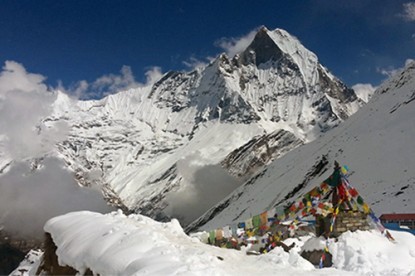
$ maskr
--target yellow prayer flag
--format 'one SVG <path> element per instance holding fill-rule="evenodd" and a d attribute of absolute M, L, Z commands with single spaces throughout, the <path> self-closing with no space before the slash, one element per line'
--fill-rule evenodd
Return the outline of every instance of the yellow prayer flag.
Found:
<path fill-rule="evenodd" d="M 369 207 L 365 202 L 362 207 L 363 207 L 363 209 L 364 213 L 368 214 L 370 212 L 370 208 Z"/>

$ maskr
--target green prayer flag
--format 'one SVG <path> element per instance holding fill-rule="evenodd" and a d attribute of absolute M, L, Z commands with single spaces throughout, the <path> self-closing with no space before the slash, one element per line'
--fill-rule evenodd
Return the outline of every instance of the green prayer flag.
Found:
<path fill-rule="evenodd" d="M 258 228 L 261 224 L 261 222 L 260 215 L 255 215 L 257 216 L 254 216 L 252 220 L 253 226 L 254 228 Z"/>
<path fill-rule="evenodd" d="M 215 243 L 216 232 L 217 231 L 213 230 L 209 232 L 209 235 L 210 243 L 213 244 Z"/>
<path fill-rule="evenodd" d="M 341 176 L 340 167 L 336 167 L 334 170 L 333 174 L 328 178 L 324 181 L 326 183 L 332 187 L 336 187 L 340 185 L 341 183 Z"/>

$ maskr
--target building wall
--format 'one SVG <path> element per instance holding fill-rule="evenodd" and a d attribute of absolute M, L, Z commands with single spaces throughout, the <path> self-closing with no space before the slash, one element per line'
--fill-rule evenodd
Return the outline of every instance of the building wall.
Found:
<path fill-rule="evenodd" d="M 343 233 L 347 231 L 366 230 L 370 229 L 367 219 L 367 214 L 360 212 L 339 212 L 336 218 L 335 224 L 334 225 L 333 230 L 330 234 L 330 227 L 332 214 L 326 217 L 325 218 L 321 216 L 316 217 L 316 235 L 319 236 L 324 234 L 327 236 L 328 232 L 330 237 L 338 237 Z"/>

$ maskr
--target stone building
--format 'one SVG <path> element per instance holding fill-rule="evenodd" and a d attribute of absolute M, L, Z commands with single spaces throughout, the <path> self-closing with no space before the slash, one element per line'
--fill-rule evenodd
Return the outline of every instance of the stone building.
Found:
<path fill-rule="evenodd" d="M 332 214 L 325 217 L 319 216 L 316 217 L 316 236 L 320 236 L 323 235 L 331 237 L 338 237 L 343 233 L 347 231 L 366 230 L 370 229 L 367 219 L 367 215 L 363 212 L 359 211 L 340 211 L 337 216 L 334 225 L 332 233 L 330 230 L 330 226 L 331 222 Z"/>

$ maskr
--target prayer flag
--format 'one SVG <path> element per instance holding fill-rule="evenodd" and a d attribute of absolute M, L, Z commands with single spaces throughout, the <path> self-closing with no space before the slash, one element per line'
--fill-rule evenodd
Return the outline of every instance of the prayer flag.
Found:
<path fill-rule="evenodd" d="M 214 244 L 215 243 L 215 239 L 216 235 L 215 230 L 213 230 L 209 232 L 209 239 L 211 244 Z"/>
<path fill-rule="evenodd" d="M 245 223 L 245 228 L 248 229 L 252 229 L 253 227 L 252 218 L 250 218 L 246 220 Z"/>
<path fill-rule="evenodd" d="M 232 235 L 233 237 L 237 237 L 237 225 L 233 224 L 231 227 Z"/>
<path fill-rule="evenodd" d="M 221 229 L 217 229 L 216 232 L 216 240 L 222 240 L 223 238 L 223 230 Z"/>
<path fill-rule="evenodd" d="M 369 207 L 365 202 L 362 207 L 363 207 L 363 209 L 364 213 L 368 214 L 370 212 L 370 208 Z"/>
<path fill-rule="evenodd" d="M 252 223 L 254 228 L 258 228 L 259 227 L 261 223 L 261 219 L 259 215 L 255 215 L 252 219 Z"/>
<path fill-rule="evenodd" d="M 231 238 L 232 236 L 231 230 L 229 226 L 225 226 L 223 229 L 223 237 L 226 238 Z"/>
<path fill-rule="evenodd" d="M 260 215 L 261 225 L 266 225 L 268 221 L 268 212 L 266 212 L 268 211 L 264 212 Z"/>

